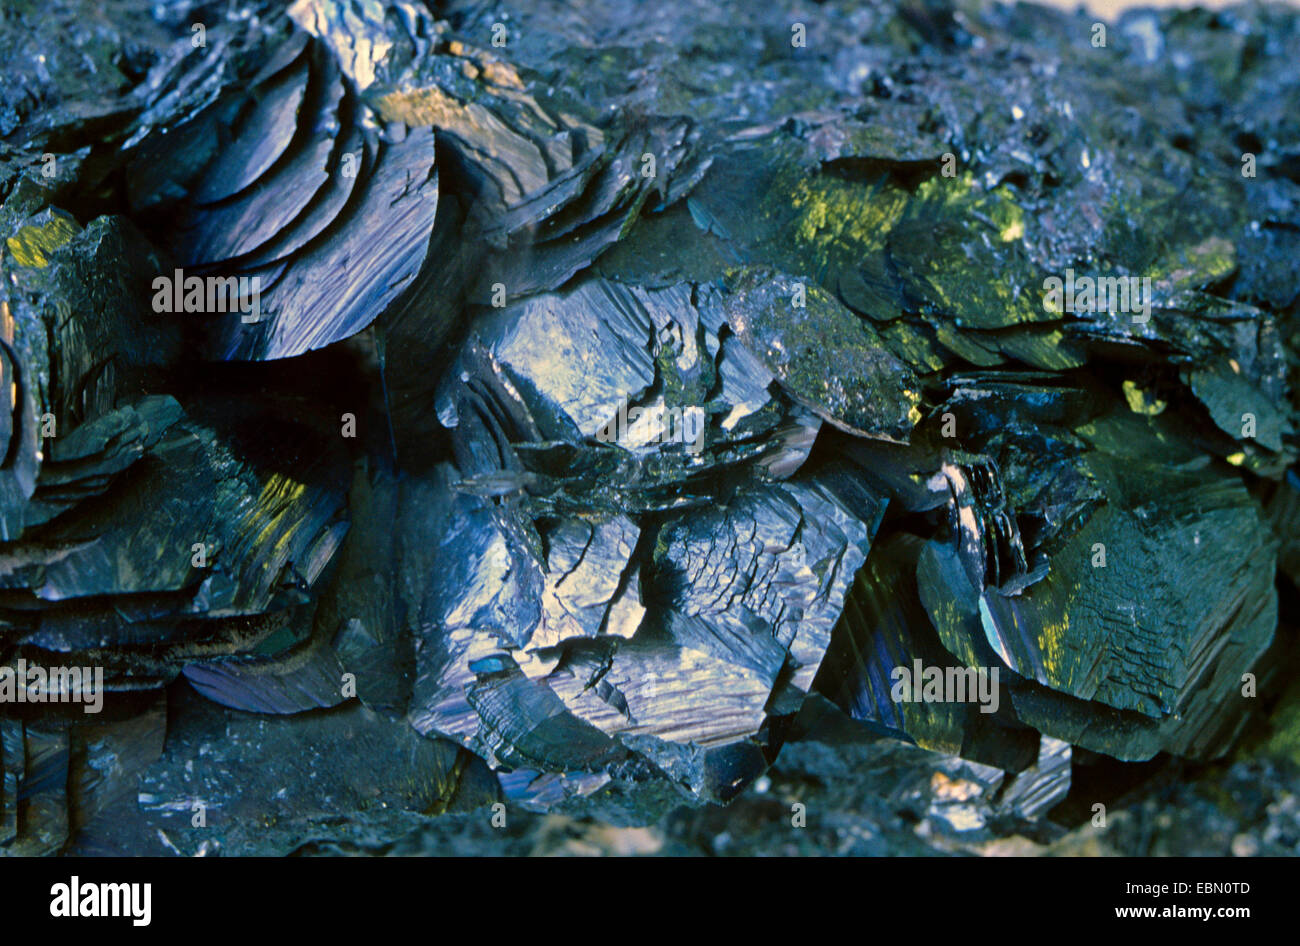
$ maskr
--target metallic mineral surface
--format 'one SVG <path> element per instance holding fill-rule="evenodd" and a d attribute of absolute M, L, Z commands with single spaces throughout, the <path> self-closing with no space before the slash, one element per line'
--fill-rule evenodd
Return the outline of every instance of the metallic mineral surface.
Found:
<path fill-rule="evenodd" d="M 1118 19 L 969 0 L 749 4 L 741 0 L 611 0 L 195 2 L 7 1 L 0 26 L 0 525 L 0 851 L 8 854 L 649 853 L 1296 853 L 1300 845 L 1300 464 L 1300 12 L 1276 6 L 1126 13 Z M 1113 831 L 1097 831 L 1094 804 L 1113 808 Z M 1180 818 L 1158 816 L 1176 785 Z"/>

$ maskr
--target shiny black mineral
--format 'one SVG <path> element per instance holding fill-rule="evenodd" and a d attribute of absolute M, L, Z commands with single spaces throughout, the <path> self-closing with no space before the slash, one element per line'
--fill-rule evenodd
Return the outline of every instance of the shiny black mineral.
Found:
<path fill-rule="evenodd" d="M 743 852 L 817 808 L 820 828 L 781 844 L 865 853 L 1093 849 L 1148 854 L 1143 785 L 1181 784 L 1205 831 L 1163 822 L 1165 851 L 1295 852 L 1300 814 L 1245 792 L 1292 798 L 1300 773 L 1297 623 L 1300 579 L 1300 14 L 1280 7 L 1129 13 L 1112 23 L 1029 5 L 930 2 L 298 0 L 294 3 L 7 1 L 0 11 L 0 850 L 9 854 L 539 850 L 721 851 L 722 824 Z M 591 841 L 539 834 L 537 811 L 616 831 Z M 1084 835 L 1094 800 L 1131 809 L 1105 841 Z"/>

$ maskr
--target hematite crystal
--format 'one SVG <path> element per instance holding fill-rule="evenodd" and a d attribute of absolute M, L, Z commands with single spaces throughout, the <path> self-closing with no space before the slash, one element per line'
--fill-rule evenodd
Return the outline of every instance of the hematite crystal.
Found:
<path fill-rule="evenodd" d="M 118 3 L 113 21 L 76 0 L 0 13 L 0 397 L 0 662 L 102 669 L 107 695 L 101 716 L 57 702 L 0 703 L 0 849 L 13 853 L 381 851 L 401 836 L 485 822 L 488 803 L 647 825 L 677 806 L 732 802 L 780 758 L 879 815 L 871 853 L 976 850 L 1010 834 L 1063 844 L 1049 814 L 1099 759 L 1222 758 L 1262 708 L 1291 705 L 1297 556 L 1298 153 L 1300 16 L 1277 9 L 1126 15 L 1096 49 L 1087 17 L 974 3 L 829 3 L 801 12 L 732 2 L 479 4 L 301 0 L 289 6 Z M 990 701 L 899 698 L 899 672 L 919 666 L 996 682 Z M 1133 289 L 1121 306 L 1052 305 L 1046 288 L 1069 274 Z M 238 305 L 157 306 L 190 277 L 240 290 Z"/>

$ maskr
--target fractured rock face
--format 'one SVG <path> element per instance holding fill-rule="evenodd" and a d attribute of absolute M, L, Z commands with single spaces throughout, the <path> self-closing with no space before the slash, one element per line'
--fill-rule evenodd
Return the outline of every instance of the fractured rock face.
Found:
<path fill-rule="evenodd" d="M 113 22 L 76 0 L 53 0 L 50 22 L 86 19 L 65 37 L 22 6 L 0 18 L 0 49 L 13 54 L 0 94 L 0 669 L 61 666 L 102 670 L 102 718 L 22 682 L 23 702 L 0 700 L 0 848 L 17 852 L 284 853 L 316 845 L 375 850 L 435 819 L 496 802 L 649 823 L 676 804 L 731 803 L 791 746 L 812 779 L 847 777 L 829 745 L 882 770 L 879 805 L 912 806 L 919 826 L 901 850 L 961 850 L 1046 821 L 1089 759 L 1220 758 L 1259 711 L 1252 687 L 1283 687 L 1293 646 L 1296 531 L 1297 154 L 1300 17 L 1282 10 L 1132 14 L 1116 25 L 1107 59 L 1089 55 L 1081 17 L 1024 9 L 829 3 L 798 13 L 806 42 L 792 43 L 791 9 L 728 2 L 471 4 L 322 0 L 250 5 L 241 20 L 203 3 L 118 3 Z"/>

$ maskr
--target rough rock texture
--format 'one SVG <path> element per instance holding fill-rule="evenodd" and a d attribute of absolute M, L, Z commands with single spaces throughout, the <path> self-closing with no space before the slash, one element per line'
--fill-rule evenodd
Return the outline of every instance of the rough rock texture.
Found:
<path fill-rule="evenodd" d="M 963 0 L 818 4 L 305 0 L 282 4 L 55 0 L 0 10 L 0 458 L 0 850 L 10 853 L 610 852 L 615 853 L 1284 853 L 1298 844 L 1294 793 L 1300 490 L 1296 373 L 1300 341 L 1300 14 L 1281 8 L 1129 13 L 1099 36 L 1089 16 Z M 1094 802 L 1111 808 L 1110 828 L 1092 823 Z"/>

